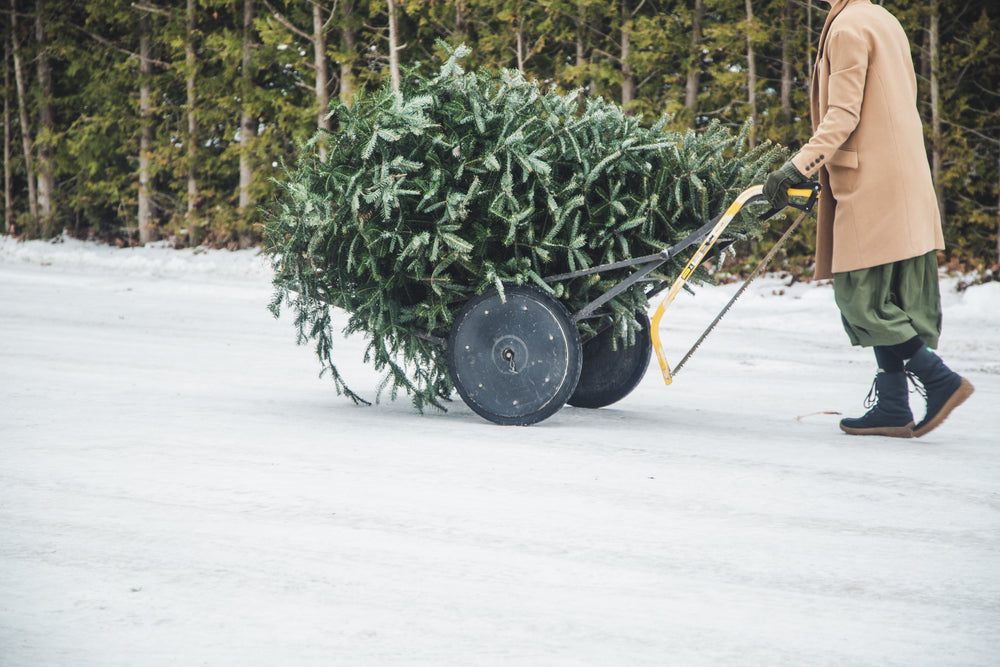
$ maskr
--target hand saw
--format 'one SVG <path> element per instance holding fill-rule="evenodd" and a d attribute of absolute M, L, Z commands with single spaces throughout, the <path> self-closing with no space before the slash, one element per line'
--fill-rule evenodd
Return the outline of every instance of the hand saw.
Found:
<path fill-rule="evenodd" d="M 789 197 L 806 198 L 805 202 L 790 202 L 789 206 L 803 211 L 761 261 L 735 294 L 671 372 L 659 337 L 659 323 L 665 311 L 718 240 L 731 221 L 747 205 L 768 203 L 762 194 L 762 186 L 754 186 L 743 191 L 718 220 L 672 285 L 656 310 L 651 322 L 650 334 L 665 384 L 672 384 L 673 377 L 701 344 L 747 287 L 761 272 L 813 207 L 822 189 L 819 183 L 799 183 L 788 191 Z M 780 209 L 773 208 L 760 216 L 761 221 L 766 220 L 779 213 Z"/>

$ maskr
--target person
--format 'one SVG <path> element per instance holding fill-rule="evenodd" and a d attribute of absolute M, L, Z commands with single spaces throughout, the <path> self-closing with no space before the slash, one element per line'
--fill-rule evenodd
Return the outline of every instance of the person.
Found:
<path fill-rule="evenodd" d="M 844 418 L 839 425 L 847 434 L 919 437 L 933 430 L 974 391 L 970 382 L 947 367 L 935 352 L 941 330 L 941 310 L 936 251 L 944 248 L 940 217 L 923 140 L 922 126 L 916 104 L 916 79 L 907 38 L 898 20 L 882 7 L 867 0 L 823 0 L 832 5 L 821 34 L 811 88 L 812 137 L 790 160 L 768 175 L 762 190 L 772 205 L 781 209 L 788 204 L 788 187 L 818 175 L 822 188 L 817 210 L 815 278 L 833 278 L 834 297 L 851 344 L 874 348 L 878 369 L 865 407 L 872 408 L 860 418 Z M 916 425 L 909 405 L 908 375 L 920 381 L 926 401 L 925 416 Z"/>

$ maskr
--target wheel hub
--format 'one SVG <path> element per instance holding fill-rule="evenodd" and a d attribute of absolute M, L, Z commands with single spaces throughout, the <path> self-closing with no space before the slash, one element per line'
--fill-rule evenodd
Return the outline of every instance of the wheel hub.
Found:
<path fill-rule="evenodd" d="M 529 358 L 527 345 L 520 337 L 513 335 L 505 335 L 498 338 L 494 344 L 492 358 L 497 369 L 503 374 L 517 374 L 525 369 Z"/>

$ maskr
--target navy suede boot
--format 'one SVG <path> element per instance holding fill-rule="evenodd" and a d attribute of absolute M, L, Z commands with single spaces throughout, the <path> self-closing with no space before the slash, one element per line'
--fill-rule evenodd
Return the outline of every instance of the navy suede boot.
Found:
<path fill-rule="evenodd" d="M 920 349 L 905 365 L 905 370 L 919 380 L 925 390 L 927 406 L 925 415 L 921 422 L 914 427 L 913 435 L 918 438 L 931 431 L 943 422 L 953 409 L 965 401 L 974 391 L 973 385 L 968 381 L 949 369 L 935 353 L 925 346 Z"/>
<path fill-rule="evenodd" d="M 864 407 L 872 408 L 861 418 L 846 418 L 840 421 L 840 427 L 844 432 L 854 435 L 878 435 L 907 438 L 912 437 L 913 417 L 908 404 L 908 387 L 906 374 L 902 372 L 887 372 L 879 369 Z"/>

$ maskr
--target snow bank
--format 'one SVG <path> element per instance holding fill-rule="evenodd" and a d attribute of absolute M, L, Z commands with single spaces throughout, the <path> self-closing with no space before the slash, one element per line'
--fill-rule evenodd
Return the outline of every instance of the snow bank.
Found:
<path fill-rule="evenodd" d="M 75 270 L 98 270 L 116 274 L 164 278 L 194 279 L 211 277 L 220 278 L 271 277 L 269 258 L 258 249 L 234 251 L 200 248 L 173 249 L 165 242 L 158 242 L 139 247 L 123 248 L 74 239 L 68 236 L 57 237 L 51 241 L 19 241 L 7 236 L 0 236 L 0 262 L 24 262 Z"/>

